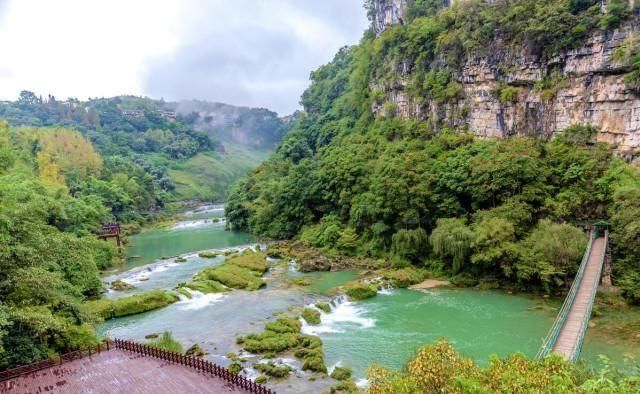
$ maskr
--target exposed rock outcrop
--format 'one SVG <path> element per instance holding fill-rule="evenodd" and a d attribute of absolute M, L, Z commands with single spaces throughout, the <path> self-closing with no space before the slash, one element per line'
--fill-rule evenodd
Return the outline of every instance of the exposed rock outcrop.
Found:
<path fill-rule="evenodd" d="M 371 16 L 374 30 L 377 36 L 392 25 L 405 23 L 404 22 L 409 0 L 375 0 L 372 5 Z"/>
<path fill-rule="evenodd" d="M 581 47 L 555 56 L 548 61 L 544 61 L 539 57 L 505 49 L 497 43 L 489 52 L 490 56 L 474 57 L 467 61 L 454 78 L 463 86 L 464 96 L 455 102 L 446 104 L 414 99 L 406 92 L 410 72 L 404 67 L 397 67 L 398 78 L 393 84 L 373 85 L 371 89 L 384 90 L 384 99 L 373 105 L 373 112 L 379 115 L 387 102 L 394 102 L 397 115 L 403 118 L 434 119 L 434 115 L 447 120 L 448 124 L 456 126 L 467 126 L 477 135 L 487 137 L 505 137 L 515 135 L 540 135 L 549 136 L 573 124 L 594 125 L 599 131 L 598 140 L 615 145 L 621 154 L 631 154 L 640 151 L 640 95 L 625 83 L 625 74 L 629 65 L 613 61 L 612 56 L 627 38 L 638 31 L 638 19 L 634 20 L 611 32 L 599 32 L 590 36 Z M 551 95 L 533 87 L 535 83 L 549 77 L 554 73 L 560 77 Z M 506 84 L 515 88 L 518 96 L 511 102 L 500 102 L 499 91 Z"/>
<path fill-rule="evenodd" d="M 539 55 L 532 55 L 522 48 L 505 45 L 497 35 L 492 47 L 485 52 L 489 55 L 470 57 L 453 77 L 461 84 L 464 93 L 457 101 L 444 103 L 411 96 L 407 90 L 411 77 L 411 62 L 400 61 L 394 66 L 397 77 L 394 81 L 381 83 L 373 82 L 371 87 L 381 99 L 374 103 L 372 110 L 375 115 L 383 114 L 390 106 L 400 118 L 429 120 L 442 126 L 467 127 L 480 137 L 502 137 L 517 135 L 534 135 L 549 136 L 573 124 L 594 125 L 599 131 L 598 140 L 616 145 L 618 152 L 631 158 L 640 150 L 640 94 L 625 83 L 625 77 L 630 65 L 613 61 L 613 54 L 631 35 L 637 34 L 640 18 L 635 17 L 618 29 L 606 32 L 598 31 L 589 36 L 579 48 L 557 54 L 547 61 Z M 393 24 L 403 23 L 409 0 L 376 0 L 372 19 L 375 32 L 379 34 Z M 555 74 L 557 79 L 552 89 L 535 89 L 536 83 L 548 79 Z M 506 86 L 511 86 L 515 95 L 511 101 L 500 100 L 500 90 Z"/>

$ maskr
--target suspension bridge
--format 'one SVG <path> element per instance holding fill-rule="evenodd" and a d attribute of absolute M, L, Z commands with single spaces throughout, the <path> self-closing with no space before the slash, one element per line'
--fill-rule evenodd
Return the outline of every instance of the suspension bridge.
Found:
<path fill-rule="evenodd" d="M 542 358 L 552 353 L 560 354 L 568 361 L 575 362 L 579 357 L 588 325 L 596 295 L 607 256 L 609 230 L 607 222 L 596 222 L 592 230 L 586 250 L 575 278 L 555 321 L 535 358 Z"/>

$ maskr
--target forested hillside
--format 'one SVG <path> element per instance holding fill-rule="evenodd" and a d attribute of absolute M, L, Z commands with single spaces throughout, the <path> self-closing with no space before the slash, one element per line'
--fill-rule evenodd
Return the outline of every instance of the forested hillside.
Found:
<path fill-rule="evenodd" d="M 175 112 L 179 104 L 130 96 L 124 96 L 106 99 L 92 99 L 85 102 L 73 99 L 60 101 L 51 95 L 44 99 L 24 90 L 17 102 L 0 102 L 0 116 L 14 126 L 57 127 L 68 127 L 77 130 L 90 139 L 110 167 L 118 167 L 119 171 L 137 177 L 136 181 L 142 181 L 141 173 L 145 173 L 144 182 L 152 182 L 154 191 L 145 202 L 139 201 L 135 208 L 144 210 L 176 200 L 197 199 L 212 201 L 224 201 L 228 186 L 258 164 L 272 149 L 282 135 L 286 123 L 271 112 L 269 119 L 264 116 L 264 110 L 245 109 L 243 113 L 247 121 L 240 123 L 234 116 L 229 117 L 229 128 L 233 129 L 240 124 L 247 130 L 258 135 L 264 135 L 268 143 L 244 146 L 242 142 L 227 138 L 225 132 L 220 128 L 203 129 L 197 126 L 199 115 L 195 112 Z M 114 213 L 121 214 L 131 207 L 119 207 Z M 187 177 L 184 171 L 191 172 Z"/>
<path fill-rule="evenodd" d="M 96 339 L 91 325 L 92 319 L 81 307 L 81 302 L 87 298 L 97 297 L 103 290 L 98 271 L 108 268 L 118 257 L 115 245 L 99 240 L 90 232 L 110 218 L 113 210 L 147 204 L 155 193 L 152 177 L 136 167 L 105 161 L 94 149 L 90 141 L 77 132 L 69 129 L 17 128 L 10 129 L 5 121 L 0 121 L 0 301 L 0 370 L 46 358 L 53 352 L 64 352 L 95 343 Z"/>
<path fill-rule="evenodd" d="M 413 264 L 471 281 L 487 276 L 523 288 L 550 291 L 563 288 L 575 273 L 586 244 L 585 225 L 596 219 L 611 220 L 615 281 L 629 300 L 640 303 L 640 169 L 616 157 L 613 146 L 595 142 L 598 129 L 577 123 L 555 134 L 554 138 L 541 133 L 506 139 L 482 139 L 475 136 L 454 112 L 430 112 L 428 119 L 401 118 L 393 101 L 379 110 L 385 83 L 398 78 L 397 69 L 412 68 L 405 82 L 410 93 L 427 103 L 454 100 L 462 94 L 460 81 L 451 78 L 464 62 L 487 47 L 498 31 L 503 44 L 544 56 L 579 45 L 590 31 L 610 31 L 632 14 L 625 1 L 610 2 L 607 12 L 600 12 L 600 1 L 546 0 L 519 0 L 506 2 L 459 2 L 443 10 L 441 1 L 413 1 L 403 24 L 392 27 L 377 36 L 368 30 L 359 45 L 341 50 L 332 62 L 312 73 L 312 83 L 302 97 L 305 113 L 285 137 L 275 154 L 234 188 L 225 210 L 231 227 L 274 239 L 299 238 L 325 250 L 382 258 L 399 267 Z M 508 101 L 515 88 L 494 92 Z M 539 88 L 554 90 L 551 76 Z M 632 71 L 626 79 L 631 84 L 635 75 Z"/>

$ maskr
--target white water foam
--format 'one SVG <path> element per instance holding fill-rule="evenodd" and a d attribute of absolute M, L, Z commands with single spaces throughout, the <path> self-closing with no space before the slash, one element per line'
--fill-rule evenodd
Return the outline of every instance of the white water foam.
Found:
<path fill-rule="evenodd" d="M 377 295 L 389 296 L 394 294 L 394 288 L 390 285 L 386 286 L 388 287 L 378 290 Z"/>
<path fill-rule="evenodd" d="M 181 305 L 183 310 L 197 310 L 205 308 L 211 305 L 219 302 L 227 297 L 223 294 L 205 294 L 201 292 L 185 288 L 190 294 L 192 298 L 189 298 L 183 295 L 179 295 L 181 300 L 177 305 Z"/>
<path fill-rule="evenodd" d="M 340 296 L 333 300 L 331 304 L 331 312 L 327 313 L 319 310 L 321 315 L 321 323 L 318 325 L 309 325 L 302 318 L 302 333 L 306 334 L 315 335 L 323 333 L 337 333 L 344 332 L 342 326 L 349 324 L 358 325 L 364 328 L 370 328 L 375 326 L 375 319 L 364 317 L 365 309 L 357 303 L 351 302 L 344 296 Z M 317 309 L 312 304 L 308 307 Z"/>
<path fill-rule="evenodd" d="M 158 273 L 163 272 L 180 264 L 173 262 L 168 262 L 154 265 L 143 270 L 137 270 L 131 273 L 131 275 L 126 277 L 122 278 L 122 281 L 126 283 L 131 285 L 135 285 L 148 280 L 151 275 Z"/>
<path fill-rule="evenodd" d="M 356 386 L 360 389 L 365 389 L 369 386 L 369 382 L 367 379 L 363 378 L 359 379 L 355 382 Z"/>
<path fill-rule="evenodd" d="M 179 222 L 170 228 L 171 231 L 191 230 L 192 229 L 210 226 L 215 225 L 221 225 L 225 223 L 224 219 L 220 218 L 222 219 L 217 220 L 207 219 L 188 221 Z"/>

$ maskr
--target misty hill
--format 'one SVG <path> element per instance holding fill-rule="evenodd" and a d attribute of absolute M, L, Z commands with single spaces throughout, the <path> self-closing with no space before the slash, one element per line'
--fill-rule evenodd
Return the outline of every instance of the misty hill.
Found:
<path fill-rule="evenodd" d="M 89 137 L 100 153 L 106 158 L 126 158 L 152 176 L 158 191 L 156 200 L 157 206 L 169 201 L 192 199 L 223 201 L 230 184 L 256 166 L 274 149 L 282 136 L 290 127 L 291 122 L 266 109 L 239 108 L 223 104 L 214 104 L 203 102 L 168 103 L 162 100 L 129 96 L 92 99 L 81 101 L 76 99 L 58 100 L 53 96 L 43 98 L 24 90 L 17 101 L 0 101 L 0 118 L 6 119 L 12 126 L 65 127 L 76 129 Z"/>

